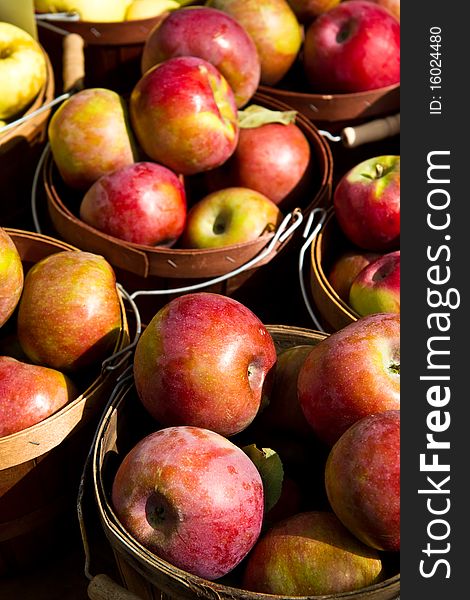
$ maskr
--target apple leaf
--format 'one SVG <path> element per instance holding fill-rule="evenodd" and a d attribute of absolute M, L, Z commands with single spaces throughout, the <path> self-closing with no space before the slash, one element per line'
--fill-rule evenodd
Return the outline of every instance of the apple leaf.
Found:
<path fill-rule="evenodd" d="M 277 503 L 281 495 L 282 486 L 284 474 L 283 466 L 280 458 L 277 452 L 269 448 L 265 448 L 259 449 L 255 444 L 251 444 L 242 448 L 255 465 L 259 472 L 263 483 L 264 494 L 265 514 Z"/>
<path fill-rule="evenodd" d="M 293 110 L 285 111 L 276 111 L 254 104 L 242 110 L 238 111 L 238 126 L 243 129 L 254 128 L 271 123 L 278 123 L 286 125 L 295 123 L 297 111 Z"/>

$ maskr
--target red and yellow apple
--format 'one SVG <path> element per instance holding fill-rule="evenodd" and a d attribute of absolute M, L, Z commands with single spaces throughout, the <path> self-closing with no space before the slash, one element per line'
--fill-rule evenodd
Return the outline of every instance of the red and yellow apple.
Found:
<path fill-rule="evenodd" d="M 349 302 L 349 294 L 352 283 L 361 270 L 367 266 L 382 255 L 375 253 L 370 253 L 358 250 L 350 250 L 340 255 L 333 263 L 329 272 L 328 277 L 329 282 L 341 299 L 347 303 Z"/>
<path fill-rule="evenodd" d="M 276 350 L 270 334 L 256 315 L 244 305 L 229 297 L 210 293 L 201 292 L 189 294 L 173 299 L 158 311 L 139 338 L 134 357 L 134 377 L 139 398 L 149 413 L 163 426 L 190 425 L 210 429 L 223 435 L 230 436 L 243 430 L 253 421 L 268 390 L 276 360 Z"/>
<path fill-rule="evenodd" d="M 283 598 L 295 596 L 328 596 L 357 590 L 376 583 L 382 579 L 382 563 L 379 553 L 368 547 L 348 531 L 331 511 L 311 511 L 297 514 L 271 527 L 258 541 L 248 558 L 243 578 L 243 588 L 248 590 L 265 594 L 273 594 Z"/>
<path fill-rule="evenodd" d="M 186 196 L 183 183 L 171 170 L 154 162 L 138 162 L 103 176 L 90 187 L 84 196 L 80 205 L 80 219 L 99 230 L 117 238 L 139 244 L 152 245 L 172 245 L 183 231 L 186 217 Z"/>
<path fill-rule="evenodd" d="M 359 273 L 351 285 L 349 297 L 349 304 L 359 315 L 364 316 L 375 313 L 400 313 L 400 250 L 384 254 L 384 255 L 372 262 Z"/>
<path fill-rule="evenodd" d="M 96 364 L 107 356 L 115 343 L 121 327 L 121 314 L 115 274 L 111 266 L 102 256 L 82 251 L 62 251 L 51 255 L 37 262 L 28 272 L 25 278 L 23 293 L 20 300 L 17 321 L 18 338 L 24 352 L 32 362 L 59 370 L 76 371 Z"/>
<path fill-rule="evenodd" d="M 254 464 L 241 449 L 215 432 L 195 427 L 181 426 L 166 428 L 149 435 L 142 440 L 125 456 L 115 476 L 112 488 L 112 503 L 117 516 L 125 527 L 141 544 L 168 562 L 195 575 L 211 580 L 221 577 L 231 571 L 249 552 L 258 538 L 262 525 L 264 504 L 262 480 Z"/>
<path fill-rule="evenodd" d="M 255 44 L 241 24 L 228 14 L 210 7 L 193 6 L 172 12 L 160 23 L 155 26 L 148 36 L 144 45 L 141 64 L 143 73 L 156 64 L 177 56 L 195 56 L 206 60 L 218 69 L 233 90 L 237 107 L 245 105 L 255 93 L 260 81 L 260 62 Z"/>
<path fill-rule="evenodd" d="M 23 289 L 24 275 L 21 258 L 15 245 L 11 237 L 4 229 L 0 227 L 0 329 L 10 317 L 18 304 Z"/>
<path fill-rule="evenodd" d="M 64 182 L 72 188 L 87 190 L 98 178 L 135 162 L 137 154 L 132 132 L 128 120 L 127 107 L 122 97 L 112 90 L 97 88 L 90 88 L 78 92 L 62 103 L 50 120 L 48 128 L 48 136 L 54 161 Z"/>
<path fill-rule="evenodd" d="M 399 83 L 400 79 L 400 24 L 387 10 L 366 0 L 352 0 L 343 2 L 322 14 L 311 23 L 306 30 L 303 51 L 303 62 L 304 70 L 313 91 L 326 93 L 351 93 L 367 91 Z"/>
<path fill-rule="evenodd" d="M 400 409 L 400 316 L 395 313 L 381 313 L 363 317 L 332 334 L 317 344 L 308 355 L 298 375 L 298 392 L 300 404 L 307 420 L 318 438 L 331 447 L 348 428 L 361 418 L 370 414 L 388 410 Z"/>
<path fill-rule="evenodd" d="M 347 238 L 356 245 L 365 250 L 380 252 L 386 252 L 398 249 L 400 236 L 400 156 L 392 155 L 384 155 L 367 159 L 356 165 L 343 175 L 335 188 L 333 199 L 335 214 L 341 229 Z"/>
<path fill-rule="evenodd" d="M 7 436 L 27 428 L 42 421 L 64 406 L 76 396 L 76 389 L 70 379 L 59 371 L 45 367 L 25 363 L 8 356 L 0 356 L 0 437 Z"/>
<path fill-rule="evenodd" d="M 255 240 L 264 233 L 274 231 L 282 220 L 282 214 L 276 204 L 259 192 L 244 187 L 233 187 L 212 192 L 195 203 L 188 212 L 186 225 L 181 240 L 181 246 L 188 248 L 217 248 Z"/>
<path fill-rule="evenodd" d="M 325 468 L 325 485 L 331 507 L 342 523 L 360 540 L 372 548 L 384 551 L 398 551 L 400 547 L 400 410 L 392 410 L 373 414 L 363 418 L 350 427 L 340 438 L 330 451 Z"/>
<path fill-rule="evenodd" d="M 388 10 L 393 15 L 400 21 L 400 4 L 401 0 L 367 0 L 381 6 Z"/>
<path fill-rule="evenodd" d="M 149 158 L 166 166 L 178 174 L 190 175 L 217 167 L 228 159 L 235 149 L 238 139 L 237 109 L 233 92 L 226 80 L 214 66 L 205 60 L 196 57 L 184 56 L 169 59 L 148 70 L 137 83 L 132 91 L 130 101 L 130 111 L 133 128 L 139 143 Z"/>
<path fill-rule="evenodd" d="M 261 83 L 267 85 L 276 85 L 287 73 L 297 57 L 302 43 L 302 29 L 294 13 L 286 0 L 208 0 L 207 4 L 212 7 L 223 11 L 235 18 L 246 30 L 252 38 L 256 46 L 261 64 Z"/>
<path fill-rule="evenodd" d="M 20 115 L 37 96 L 47 79 L 46 59 L 42 49 L 38 42 L 27 32 L 13 24 L 0 21 L 0 120 L 6 120 Z"/>

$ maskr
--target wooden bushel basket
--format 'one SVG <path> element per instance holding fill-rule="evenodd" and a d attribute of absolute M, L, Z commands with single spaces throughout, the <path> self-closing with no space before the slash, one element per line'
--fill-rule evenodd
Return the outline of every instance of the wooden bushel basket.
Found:
<path fill-rule="evenodd" d="M 235 586 L 233 574 L 228 576 L 229 584 L 221 583 L 227 579 L 212 582 L 190 574 L 159 558 L 147 550 L 124 529 L 114 513 L 111 505 L 110 494 L 113 479 L 118 466 L 125 455 L 136 443 L 152 430 L 152 426 L 136 396 L 135 389 L 132 382 L 128 382 L 119 389 L 105 412 L 98 428 L 91 456 L 91 475 L 94 499 L 103 531 L 113 551 L 123 584 L 127 591 L 123 590 L 105 575 L 97 575 L 91 579 L 88 590 L 89 597 L 95 599 L 114 598 L 139 600 L 193 600 L 197 598 L 211 600 L 272 600 L 282 597 L 247 591 Z M 385 568 L 389 571 L 384 581 L 356 591 L 331 595 L 289 598 L 283 596 L 282 600 L 367 600 L 395 600 L 399 594 L 400 584 L 396 555 Z M 304 328 L 275 325 L 267 327 L 273 337 L 278 352 L 295 345 L 303 344 L 314 345 L 325 338 L 325 334 Z"/>
<path fill-rule="evenodd" d="M 41 422 L 22 431 L 0 438 L 0 575 L 23 571 L 29 565 L 37 563 L 62 547 L 58 540 L 67 539 L 76 520 L 75 501 L 81 471 L 100 413 L 124 365 L 115 369 L 100 371 L 101 364 L 81 375 L 80 389 L 86 388 L 78 397 L 54 414 Z M 21 256 L 25 273 L 35 263 L 49 255 L 61 251 L 77 251 L 71 246 L 49 237 L 20 230 L 6 228 Z M 117 352 L 129 344 L 128 324 L 123 302 L 121 297 L 122 326 L 113 352 Z"/>
<path fill-rule="evenodd" d="M 324 224 L 312 242 L 310 256 L 310 287 L 313 299 L 318 310 L 323 318 L 333 330 L 338 330 L 357 320 L 360 316 L 348 304 L 341 299 L 328 280 L 327 274 L 334 262 L 343 252 L 352 249 L 352 244 L 347 241 L 338 224 L 332 206 L 327 212 Z"/>
<path fill-rule="evenodd" d="M 156 278 L 151 283 L 156 287 L 175 287 L 174 282 L 191 279 L 202 279 L 220 276 L 232 271 L 244 264 L 257 255 L 273 239 L 274 233 L 267 233 L 252 241 L 234 245 L 227 248 L 198 250 L 145 246 L 123 241 L 94 229 L 79 219 L 78 210 L 81 198 L 65 188 L 56 168 L 50 152 L 44 162 L 42 173 L 47 202 L 47 207 L 53 227 L 63 239 L 83 249 L 102 254 L 116 268 L 143 279 Z M 299 207 L 304 215 L 317 206 L 325 206 L 329 203 L 331 196 L 333 168 L 333 161 L 330 148 L 313 124 L 302 115 L 297 114 L 297 124 L 306 136 L 310 144 L 313 163 L 313 182 L 303 205 Z M 263 95 L 255 94 L 253 102 L 274 110 L 291 110 L 291 107 Z M 287 244 L 288 239 L 275 248 L 258 266 L 271 260 Z"/>
<path fill-rule="evenodd" d="M 50 110 L 46 110 L 0 135 L 0 226 L 7 227 L 24 227 L 24 219 L 29 216 L 30 208 L 29 201 L 31 184 L 34 174 L 34 168 L 46 139 L 47 127 Z M 53 100 L 55 91 L 54 75 L 48 55 L 44 52 L 46 60 L 47 76 L 45 84 L 28 109 L 22 116 L 29 114 Z"/>

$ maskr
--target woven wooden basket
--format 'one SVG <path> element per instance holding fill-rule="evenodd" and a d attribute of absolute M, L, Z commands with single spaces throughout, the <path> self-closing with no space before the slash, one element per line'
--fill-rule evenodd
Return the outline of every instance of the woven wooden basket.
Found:
<path fill-rule="evenodd" d="M 342 233 L 335 216 L 333 207 L 329 207 L 323 226 L 312 242 L 310 256 L 310 288 L 314 302 L 322 317 L 333 330 L 338 330 L 357 320 L 359 316 L 345 301 L 341 299 L 330 283 L 327 276 L 334 262 L 342 253 L 352 249 L 352 245 Z"/>
<path fill-rule="evenodd" d="M 75 521 L 75 499 L 82 467 L 100 412 L 116 381 L 121 368 L 101 372 L 101 365 L 82 374 L 80 386 L 84 391 L 74 400 L 52 416 L 37 424 L 22 431 L 0 438 L 0 575 L 23 570 L 27 565 L 38 562 L 50 552 L 61 547 L 57 540 L 70 533 L 70 523 Z M 49 255 L 61 251 L 77 251 L 74 247 L 49 237 L 24 231 L 6 228 L 21 256 L 25 272 L 35 263 Z M 121 297 L 122 326 L 115 347 L 116 352 L 128 345 L 129 339 L 128 323 L 123 302 Z"/>
<path fill-rule="evenodd" d="M 106 580 L 104 575 L 97 575 L 89 585 L 89 598 L 129 598 L 145 600 L 192 600 L 196 598 L 215 600 L 275 600 L 278 596 L 249 592 L 236 587 L 233 583 L 211 582 L 190 574 L 175 567 L 146 550 L 123 528 L 113 511 L 110 501 L 110 489 L 118 464 L 134 444 L 151 430 L 141 427 L 145 422 L 148 429 L 152 426 L 136 398 L 136 394 L 132 381 L 121 388 L 106 411 L 98 428 L 92 455 L 92 482 L 95 501 L 102 528 L 113 551 L 123 584 L 132 595 L 122 594 L 115 588 L 112 596 L 97 591 Z M 357 591 L 339 594 L 308 597 L 309 600 L 395 600 L 399 593 L 400 580 L 398 566 L 394 564 L 387 579 L 380 583 Z M 278 352 L 294 345 L 305 344 L 314 345 L 324 338 L 325 334 L 303 328 L 277 325 L 267 326 L 275 342 Z M 283 598 L 283 600 L 294 600 L 294 598 Z"/>
<path fill-rule="evenodd" d="M 25 220 L 29 217 L 30 209 L 29 201 L 31 184 L 34 176 L 34 169 L 46 139 L 46 131 L 50 110 L 46 110 L 0 135 L 0 187 L 2 198 L 0 205 L 0 226 L 7 227 L 24 227 Z M 48 54 L 44 52 L 47 70 L 47 78 L 44 86 L 24 114 L 29 114 L 53 100 L 55 91 L 55 82 L 51 63 Z"/>

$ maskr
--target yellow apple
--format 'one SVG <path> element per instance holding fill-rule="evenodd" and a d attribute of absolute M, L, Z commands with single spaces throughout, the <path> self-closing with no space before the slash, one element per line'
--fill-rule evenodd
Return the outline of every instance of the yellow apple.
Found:
<path fill-rule="evenodd" d="M 83 21 L 100 22 L 118 22 L 124 20 L 127 8 L 132 0 L 38 0 L 34 0 L 34 6 L 37 12 L 77 12 Z"/>
<path fill-rule="evenodd" d="M 126 20 L 131 20 L 144 19 L 158 16 L 168 11 L 176 9 L 180 7 L 180 4 L 174 0 L 133 0 L 127 9 L 125 17 Z"/>
<path fill-rule="evenodd" d="M 25 109 L 36 96 L 45 83 L 47 76 L 45 55 L 39 43 L 28 33 L 22 29 L 9 23 L 0 22 L 0 120 L 5 120 L 18 114 Z"/>

